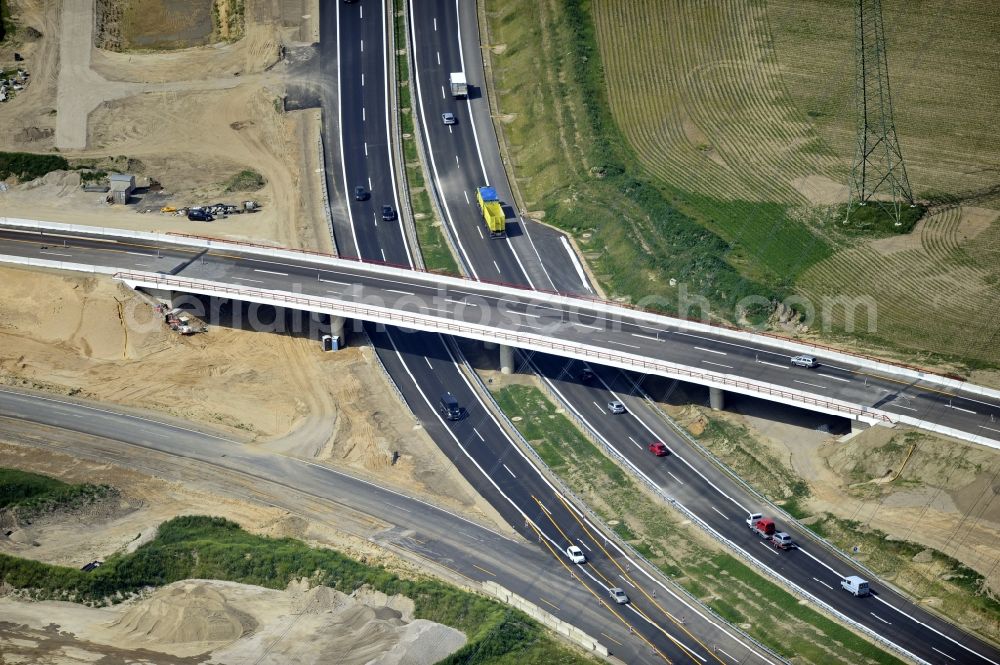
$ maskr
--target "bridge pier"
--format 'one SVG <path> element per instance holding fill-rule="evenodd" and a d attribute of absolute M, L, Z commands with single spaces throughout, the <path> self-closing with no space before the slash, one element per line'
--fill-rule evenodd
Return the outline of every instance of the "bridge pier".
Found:
<path fill-rule="evenodd" d="M 514 360 L 513 362 L 513 347 L 505 345 L 500 345 L 500 370 L 502 374 L 507 375 L 511 374 L 513 371 Z"/>
<path fill-rule="evenodd" d="M 345 332 L 345 318 L 341 316 L 334 316 L 332 315 L 329 317 L 330 321 L 330 335 L 339 337 L 342 346 L 346 345 Z"/>
<path fill-rule="evenodd" d="M 724 392 L 721 388 L 713 387 L 709 387 L 710 406 L 712 410 L 724 410 Z"/>

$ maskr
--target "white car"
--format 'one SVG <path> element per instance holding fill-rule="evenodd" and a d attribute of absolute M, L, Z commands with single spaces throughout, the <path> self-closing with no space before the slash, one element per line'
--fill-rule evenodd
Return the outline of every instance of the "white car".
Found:
<path fill-rule="evenodd" d="M 818 363 L 815 357 L 807 355 L 799 355 L 791 358 L 791 364 L 802 367 L 811 368 L 818 366 Z"/>
<path fill-rule="evenodd" d="M 574 563 L 578 564 L 582 564 L 586 562 L 586 557 L 582 550 L 578 546 L 572 545 L 566 548 L 566 556 Z"/>
<path fill-rule="evenodd" d="M 625 405 L 621 401 L 617 400 L 613 400 L 607 403 L 607 407 L 611 414 L 621 414 L 626 412 Z"/>
<path fill-rule="evenodd" d="M 609 594 L 613 601 L 619 605 L 623 605 L 629 603 L 629 599 L 624 590 L 618 587 L 613 587 L 609 589 Z"/>
<path fill-rule="evenodd" d="M 448 125 L 453 125 L 457 123 L 456 118 L 454 114 L 449 112 L 444 112 L 446 113 L 442 113 L 442 120 L 443 124 Z"/>

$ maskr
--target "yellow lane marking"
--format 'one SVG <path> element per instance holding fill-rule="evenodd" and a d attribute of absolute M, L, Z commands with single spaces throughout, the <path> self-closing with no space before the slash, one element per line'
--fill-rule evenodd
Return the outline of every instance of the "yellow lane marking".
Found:
<path fill-rule="evenodd" d="M 567 505 L 565 499 L 560 495 L 560 499 L 566 508 L 595 544 L 603 551 L 608 558 L 619 570 L 622 576 L 650 602 L 655 606 L 678 628 L 701 646 L 721 664 L 725 665 L 723 661 L 697 637 L 694 635 L 653 597 L 642 588 L 617 561 L 610 554 L 601 543 L 590 531 L 571 508 Z M 693 653 L 688 647 L 670 634 L 659 624 L 653 621 L 637 608 L 633 607 L 637 612 L 658 629 L 679 648 L 693 659 L 701 659 L 698 655 Z"/>
<path fill-rule="evenodd" d="M 539 600 L 549 605 L 557 610 L 560 610 L 561 608 L 553 603 L 544 598 L 540 597 L 539 596 Z"/>

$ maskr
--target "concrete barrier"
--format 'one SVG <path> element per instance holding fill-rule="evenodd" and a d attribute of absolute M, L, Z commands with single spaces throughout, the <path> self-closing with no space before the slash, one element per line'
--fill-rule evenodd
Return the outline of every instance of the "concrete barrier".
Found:
<path fill-rule="evenodd" d="M 606 647 L 583 631 L 576 627 L 563 621 L 524 598 L 514 593 L 502 586 L 492 581 L 484 581 L 481 586 L 487 594 L 523 612 L 540 623 L 587 650 L 605 657 L 609 656 L 609 651 Z"/>

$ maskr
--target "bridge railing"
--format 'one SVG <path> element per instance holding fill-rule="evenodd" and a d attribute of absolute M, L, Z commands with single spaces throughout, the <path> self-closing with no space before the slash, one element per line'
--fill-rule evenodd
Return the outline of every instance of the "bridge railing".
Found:
<path fill-rule="evenodd" d="M 891 423 L 890 417 L 883 412 L 772 385 L 738 378 L 734 376 L 694 369 L 661 360 L 650 359 L 634 354 L 611 351 L 601 347 L 570 343 L 537 334 L 511 331 L 479 324 L 469 324 L 433 315 L 411 313 L 386 307 L 361 304 L 247 286 L 234 286 L 223 283 L 142 272 L 120 271 L 115 276 L 118 280 L 150 284 L 158 288 L 169 287 L 176 290 L 229 295 L 239 299 L 253 299 L 401 327 L 437 332 L 535 350 L 650 373 L 660 374 L 745 393 L 817 408 L 854 418 Z"/>

